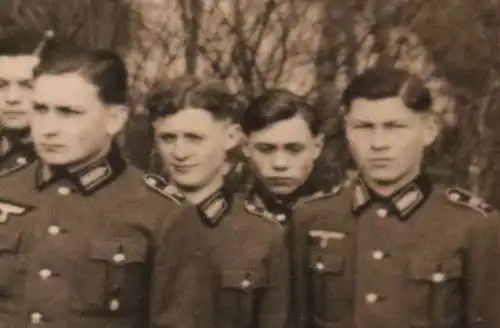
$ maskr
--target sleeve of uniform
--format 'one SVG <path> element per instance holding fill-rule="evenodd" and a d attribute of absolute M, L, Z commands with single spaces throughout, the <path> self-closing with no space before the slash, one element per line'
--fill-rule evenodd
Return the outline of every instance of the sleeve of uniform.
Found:
<path fill-rule="evenodd" d="M 151 328 L 214 328 L 214 315 L 215 271 L 213 266 L 211 250 L 206 241 L 194 208 L 177 206 L 176 213 L 167 217 L 158 241 L 157 249 L 154 255 L 154 269 L 151 290 L 152 290 L 150 304 L 151 313 L 150 324 Z"/>
<path fill-rule="evenodd" d="M 288 253 L 286 248 L 285 235 L 282 230 L 279 236 L 273 246 L 270 257 L 269 268 L 269 282 L 268 287 L 263 297 L 259 314 L 259 328 L 280 328 L 285 327 L 288 314 L 290 289 L 289 268 Z"/>
<path fill-rule="evenodd" d="M 500 327 L 500 316 L 499 312 L 500 292 L 500 269 L 499 244 L 500 218 L 495 215 L 491 215 L 483 220 L 478 220 L 478 224 L 474 225 L 469 234 L 469 248 L 466 260 L 466 266 L 467 324 L 467 328 L 496 328 Z"/>

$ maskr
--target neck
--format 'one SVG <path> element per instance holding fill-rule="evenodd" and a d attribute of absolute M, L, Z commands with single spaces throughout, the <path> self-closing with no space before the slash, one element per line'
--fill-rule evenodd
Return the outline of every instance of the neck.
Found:
<path fill-rule="evenodd" d="M 220 175 L 215 178 L 209 183 L 201 188 L 194 190 L 182 190 L 186 198 L 191 204 L 198 205 L 206 199 L 215 192 L 223 187 L 224 181 L 223 175 Z"/>
<path fill-rule="evenodd" d="M 404 177 L 394 182 L 389 184 L 379 183 L 373 180 L 365 178 L 363 179 L 370 188 L 377 194 L 383 197 L 388 197 L 392 195 L 405 186 L 409 183 L 417 178 L 421 172 L 420 169 L 415 172 Z"/>
<path fill-rule="evenodd" d="M 109 141 L 100 150 L 81 160 L 71 164 L 65 165 L 65 167 L 68 171 L 72 172 L 76 172 L 87 167 L 93 163 L 107 156 L 107 155 L 110 151 L 112 147 L 112 141 Z"/>

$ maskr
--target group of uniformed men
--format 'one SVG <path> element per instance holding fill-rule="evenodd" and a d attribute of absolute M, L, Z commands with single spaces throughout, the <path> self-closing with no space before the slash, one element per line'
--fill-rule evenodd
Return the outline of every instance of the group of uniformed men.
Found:
<path fill-rule="evenodd" d="M 131 113 L 127 106 L 127 70 L 121 58 L 113 51 L 71 47 L 49 34 L 42 37 L 20 33 L 0 40 L 0 327 L 119 328 L 500 328 L 500 239 L 497 214 L 486 202 L 459 188 L 446 189 L 433 183 L 422 164 L 425 150 L 440 133 L 429 90 L 418 77 L 396 68 L 370 69 L 352 79 L 342 96 L 343 131 L 360 174 L 341 186 L 311 184 L 310 174 L 323 147 L 322 123 L 316 111 L 299 96 L 283 89 L 270 90 L 252 100 L 237 120 L 238 103 L 221 80 L 182 77 L 160 85 L 150 92 L 145 103 L 155 135 L 156 143 L 168 179 L 133 168 L 122 155 L 116 139 Z M 226 185 L 227 153 L 239 144 L 241 131 L 244 137 L 243 149 L 256 180 L 249 193 L 236 193 Z"/>

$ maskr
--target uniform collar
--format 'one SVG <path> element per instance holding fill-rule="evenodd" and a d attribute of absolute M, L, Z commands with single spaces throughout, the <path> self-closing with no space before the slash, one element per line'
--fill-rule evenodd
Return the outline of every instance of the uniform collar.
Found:
<path fill-rule="evenodd" d="M 24 129 L 19 131 L 13 130 L 4 130 L 0 135 L 0 158 L 4 158 L 9 156 L 14 153 L 22 152 L 28 150 L 33 151 L 33 145 L 29 130 L 30 129 Z"/>
<path fill-rule="evenodd" d="M 376 203 L 382 203 L 388 206 L 390 211 L 394 214 L 401 220 L 407 220 L 428 198 L 433 188 L 430 178 L 426 175 L 422 174 L 405 186 L 388 197 L 382 197 L 376 194 L 372 189 L 367 186 L 361 178 L 356 179 L 353 186 L 352 208 L 355 215 L 359 215 L 373 204 Z"/>
<path fill-rule="evenodd" d="M 116 179 L 125 169 L 127 165 L 125 160 L 121 155 L 118 145 L 113 145 L 111 149 L 106 156 L 84 167 L 77 170 L 69 170 L 65 167 L 53 166 L 40 162 L 36 174 L 36 188 L 41 191 L 56 182 L 63 180 L 67 181 L 79 191 L 82 195 L 89 196 Z"/>
<path fill-rule="evenodd" d="M 231 201 L 232 197 L 223 187 L 212 194 L 196 206 L 199 215 L 206 224 L 211 227 L 216 227 L 220 223 L 227 213 L 231 206 Z"/>

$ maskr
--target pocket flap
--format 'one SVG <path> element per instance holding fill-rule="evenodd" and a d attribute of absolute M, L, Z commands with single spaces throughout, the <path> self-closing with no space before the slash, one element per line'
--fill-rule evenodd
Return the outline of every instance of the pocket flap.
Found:
<path fill-rule="evenodd" d="M 410 260 L 409 267 L 409 277 L 413 280 L 425 280 L 438 283 L 451 279 L 457 278 L 462 276 L 462 262 L 458 256 L 454 256 L 443 260 L 432 259 L 416 258 Z"/>
<path fill-rule="evenodd" d="M 129 238 L 131 239 L 118 239 L 114 240 L 100 239 L 90 239 L 90 259 L 99 260 L 105 261 L 119 265 L 120 264 L 137 263 L 144 262 L 147 256 L 147 242 L 144 240 Z"/>
<path fill-rule="evenodd" d="M 226 288 L 243 289 L 252 289 L 259 288 L 267 286 L 267 280 L 262 270 L 250 269 L 232 268 L 222 269 L 222 287 Z"/>
<path fill-rule="evenodd" d="M 343 256 L 315 250 L 311 250 L 309 256 L 309 267 L 315 270 L 320 272 L 339 273 L 343 271 L 344 267 L 344 258 Z"/>
<path fill-rule="evenodd" d="M 20 243 L 22 232 L 20 231 L 16 231 L 18 232 L 0 232 L 0 252 L 17 252 Z"/>

